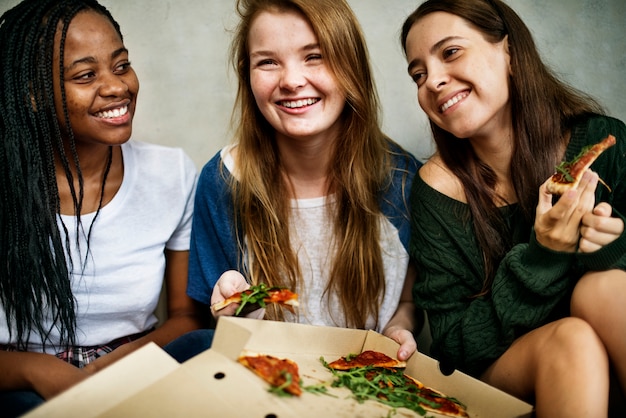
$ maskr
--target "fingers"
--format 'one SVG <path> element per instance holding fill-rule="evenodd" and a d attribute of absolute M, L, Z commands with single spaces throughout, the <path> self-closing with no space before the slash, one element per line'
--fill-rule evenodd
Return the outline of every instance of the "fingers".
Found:
<path fill-rule="evenodd" d="M 592 211 L 595 203 L 595 191 L 598 181 L 598 174 L 588 170 L 583 176 L 577 188 L 569 190 L 561 197 L 555 206 L 557 217 L 561 216 L 568 223 L 577 228 L 584 214 Z"/>
<path fill-rule="evenodd" d="M 539 200 L 537 208 L 537 216 L 543 215 L 551 209 L 552 205 L 553 195 L 548 192 L 546 186 L 550 179 L 549 179 L 541 185 L 540 189 Z"/>
<path fill-rule="evenodd" d="M 390 338 L 397 342 L 400 346 L 397 353 L 397 359 L 402 361 L 406 361 L 411 355 L 417 351 L 417 344 L 413 333 L 408 330 L 399 327 L 395 327 L 392 329 L 386 330 L 385 335 Z"/>
<path fill-rule="evenodd" d="M 612 212 L 612 207 L 607 203 L 603 202 L 596 206 L 593 211 L 584 215 L 582 219 L 581 232 L 581 237 L 579 245 L 579 251 L 588 253 L 596 251 L 617 239 L 624 231 L 624 221 L 620 218 L 613 218 L 610 216 Z"/>
<path fill-rule="evenodd" d="M 211 311 L 214 317 L 224 315 L 233 316 L 239 305 L 240 304 L 232 304 L 218 311 L 214 311 L 213 307 L 215 304 L 223 301 L 234 294 L 245 290 L 250 287 L 242 274 L 234 270 L 229 270 L 222 274 L 214 286 L 211 298 Z"/>
<path fill-rule="evenodd" d="M 577 188 L 568 191 L 561 196 L 556 204 L 551 203 L 552 196 L 545 191 L 545 183 L 541 187 L 535 222 L 535 232 L 537 240 L 540 244 L 556 251 L 575 252 L 579 244 L 581 220 L 584 215 L 591 212 L 595 203 L 595 191 L 598 181 L 598 175 L 588 170 L 583 176 Z"/>

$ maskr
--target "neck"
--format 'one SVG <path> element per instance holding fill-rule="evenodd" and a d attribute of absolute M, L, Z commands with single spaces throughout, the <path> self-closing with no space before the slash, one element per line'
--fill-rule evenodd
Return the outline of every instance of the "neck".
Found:
<path fill-rule="evenodd" d="M 78 208 L 81 214 L 94 212 L 109 202 L 120 187 L 123 176 L 123 165 L 120 147 L 105 146 L 98 149 L 93 153 L 77 152 L 80 171 L 70 153 L 69 169 L 72 175 L 72 186 L 70 186 L 65 169 L 59 156 L 56 160 L 56 170 L 57 184 L 62 214 L 75 215 Z M 75 208 L 74 195 L 78 202 L 79 207 Z"/>
<path fill-rule="evenodd" d="M 282 141 L 278 139 L 278 146 L 281 159 L 281 163 L 284 169 L 286 180 L 290 187 L 294 198 L 311 198 L 324 196 L 328 194 L 328 169 L 332 153 L 332 148 L 333 142 L 329 141 L 318 141 L 299 143 L 292 140 Z"/>
<path fill-rule="evenodd" d="M 513 151 L 513 138 L 511 129 L 505 129 L 489 137 L 477 138 L 472 138 L 471 141 L 474 151 L 479 159 L 493 170 L 497 178 L 495 188 L 496 193 L 500 198 L 496 203 L 497 205 L 514 203 L 517 200 L 511 177 L 511 162 Z"/>

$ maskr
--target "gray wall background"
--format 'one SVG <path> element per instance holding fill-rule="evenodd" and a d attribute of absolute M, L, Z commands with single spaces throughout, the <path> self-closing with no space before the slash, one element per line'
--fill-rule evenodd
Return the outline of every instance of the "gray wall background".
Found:
<path fill-rule="evenodd" d="M 235 92 L 235 79 L 227 60 L 230 34 L 236 23 L 233 0 L 101 0 L 121 25 L 132 63 L 139 77 L 141 85 L 133 139 L 182 147 L 189 153 L 200 169 L 231 138 L 229 123 Z M 626 2 L 622 0 L 508 0 L 508 4 L 522 17 L 532 31 L 544 59 L 557 73 L 574 86 L 591 94 L 604 103 L 610 115 L 626 120 L 626 95 L 624 89 L 626 74 Z M 406 16 L 422 1 L 418 0 L 348 0 L 361 23 L 367 39 L 382 106 L 384 129 L 389 135 L 415 154 L 421 160 L 432 154 L 432 143 L 426 119 L 417 103 L 415 87 L 406 73 L 406 65 L 398 39 L 400 27 Z M 0 0 L 0 13 L 17 4 L 18 0 Z"/>

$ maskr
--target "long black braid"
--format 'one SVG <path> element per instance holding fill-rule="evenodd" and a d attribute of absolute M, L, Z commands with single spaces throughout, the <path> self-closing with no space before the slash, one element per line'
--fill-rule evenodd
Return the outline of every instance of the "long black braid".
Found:
<path fill-rule="evenodd" d="M 92 0 L 25 0 L 0 17 L 0 141 L 0 303 L 3 307 L 11 338 L 20 350 L 26 350 L 31 333 L 38 334 L 44 343 L 50 342 L 50 333 L 56 327 L 59 331 L 62 344 L 69 346 L 75 344 L 76 330 L 75 302 L 71 290 L 69 273 L 72 267 L 68 230 L 62 222 L 59 230 L 60 201 L 55 170 L 55 154 L 61 160 L 71 192 L 78 233 L 82 228 L 80 218 L 83 196 L 83 180 L 68 112 L 63 85 L 63 49 L 69 21 L 81 10 L 92 9 L 108 17 L 121 37 L 120 27 L 104 7 Z M 57 121 L 54 102 L 54 84 L 61 82 L 64 123 Z M 59 27 L 61 31 L 60 62 L 53 62 L 54 38 Z M 100 203 L 96 217 L 100 210 L 106 179 L 112 160 L 110 152 L 102 185 Z M 60 80 L 53 80 L 53 64 L 61 67 Z M 73 164 L 77 169 L 78 191 L 74 186 L 74 177 L 70 169 Z M 65 152 L 64 143 L 69 143 L 70 155 Z M 53 329 L 45 325 L 51 321 Z"/>

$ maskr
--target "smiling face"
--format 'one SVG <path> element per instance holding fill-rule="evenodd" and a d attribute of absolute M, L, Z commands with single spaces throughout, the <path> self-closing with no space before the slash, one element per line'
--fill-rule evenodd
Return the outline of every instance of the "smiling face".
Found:
<path fill-rule="evenodd" d="M 509 85 L 510 67 L 507 40 L 496 43 L 488 42 L 483 34 L 461 17 L 446 12 L 434 12 L 423 17 L 411 27 L 406 40 L 406 52 L 409 65 L 408 72 L 418 86 L 418 100 L 421 107 L 435 124 L 459 138 L 492 137 L 510 129 L 511 123 L 509 96 Z"/>
<path fill-rule="evenodd" d="M 110 21 L 105 16 L 90 10 L 77 13 L 68 27 L 64 51 L 64 84 L 67 106 L 70 122 L 77 144 L 120 145 L 130 138 L 139 85 L 136 75 L 130 64 L 127 51 L 119 35 Z M 58 65 L 54 64 L 53 71 L 55 83 L 55 108 L 61 125 L 65 126 L 60 87 L 56 81 L 60 78 Z M 58 63 L 60 58 L 60 30 L 56 33 L 53 63 Z"/>
<path fill-rule="evenodd" d="M 318 138 L 323 140 L 335 138 L 340 127 L 340 117 L 345 105 L 346 98 L 325 62 L 317 39 L 309 23 L 301 14 L 294 11 L 263 11 L 253 19 L 248 38 L 250 65 L 250 80 L 252 92 L 259 110 L 277 132 L 277 138 L 298 139 Z"/>

